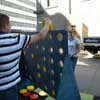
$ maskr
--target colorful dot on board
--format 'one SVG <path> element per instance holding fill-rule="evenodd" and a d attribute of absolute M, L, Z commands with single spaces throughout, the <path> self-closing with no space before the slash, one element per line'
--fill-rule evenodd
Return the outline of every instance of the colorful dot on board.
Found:
<path fill-rule="evenodd" d="M 22 94 L 27 93 L 27 89 L 20 89 L 19 93 Z"/>
<path fill-rule="evenodd" d="M 47 70 L 45 66 L 44 65 L 43 70 L 46 74 Z"/>
<path fill-rule="evenodd" d="M 51 70 L 50 74 L 53 75 L 55 74 L 54 70 Z"/>
<path fill-rule="evenodd" d="M 52 91 L 52 95 L 54 96 L 55 95 L 55 91 Z"/>
<path fill-rule="evenodd" d="M 47 96 L 49 94 L 45 93 L 47 92 L 41 91 L 39 93 L 40 96 Z"/>
<path fill-rule="evenodd" d="M 27 88 L 28 91 L 32 91 L 36 88 L 32 85 L 28 85 Z"/>
<path fill-rule="evenodd" d="M 47 86 L 44 87 L 46 91 L 47 89 L 48 91 L 48 87 Z"/>
<path fill-rule="evenodd" d="M 50 48 L 50 52 L 52 53 L 53 52 L 53 48 Z"/>
<path fill-rule="evenodd" d="M 41 76 L 40 72 L 39 74 L 38 72 L 37 77 L 40 78 Z"/>
<path fill-rule="evenodd" d="M 57 39 L 60 43 L 63 39 L 63 37 L 62 33 L 58 33 L 57 35 Z"/>
<path fill-rule="evenodd" d="M 29 92 L 25 93 L 24 92 L 23 97 L 28 97 L 32 94 Z"/>
<path fill-rule="evenodd" d="M 48 36 L 49 41 L 50 40 L 52 39 L 52 35 L 50 33 Z"/>
<path fill-rule="evenodd" d="M 64 53 L 63 48 L 59 48 L 58 50 L 60 55 L 62 55 Z"/>
<path fill-rule="evenodd" d="M 37 69 L 40 69 L 40 65 L 38 63 L 37 65 Z"/>
<path fill-rule="evenodd" d="M 64 64 L 62 60 L 59 61 L 59 66 L 63 68 Z"/>
<path fill-rule="evenodd" d="M 39 97 L 38 94 L 35 93 L 30 95 L 30 100 L 38 100 Z"/>
<path fill-rule="evenodd" d="M 43 60 L 44 61 L 46 61 L 46 57 L 44 55 Z"/>
<path fill-rule="evenodd" d="M 55 82 L 56 81 L 52 80 L 52 84 L 54 87 L 55 83 Z"/>
<path fill-rule="evenodd" d="M 52 65 L 54 62 L 53 58 L 49 59 L 52 61 L 50 61 Z"/>
<path fill-rule="evenodd" d="M 29 79 L 32 80 L 32 78 L 33 80 L 32 75 L 29 75 Z"/>
<path fill-rule="evenodd" d="M 45 51 L 45 47 L 42 47 L 42 50 Z"/>
<path fill-rule="evenodd" d="M 34 56 L 35 57 L 33 53 L 31 56 L 33 60 Z"/>

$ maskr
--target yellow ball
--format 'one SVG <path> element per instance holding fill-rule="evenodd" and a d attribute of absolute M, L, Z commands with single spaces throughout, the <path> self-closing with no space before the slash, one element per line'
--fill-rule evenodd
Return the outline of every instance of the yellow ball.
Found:
<path fill-rule="evenodd" d="M 49 94 L 45 93 L 47 92 L 41 91 L 39 93 L 40 96 L 47 96 Z"/>
<path fill-rule="evenodd" d="M 53 28 L 53 24 L 49 24 L 49 28 L 48 26 L 50 32 L 51 31 L 52 31 L 54 27 Z M 43 28 L 45 25 L 45 20 L 42 20 L 41 27 Z"/>
<path fill-rule="evenodd" d="M 32 85 L 28 85 L 30 86 L 27 86 L 27 89 L 28 91 L 32 91 L 36 88 Z"/>
<path fill-rule="evenodd" d="M 53 24 L 49 24 L 49 31 L 52 31 L 53 29 Z"/>
<path fill-rule="evenodd" d="M 27 89 L 22 89 L 18 92 L 21 94 L 27 93 Z"/>
<path fill-rule="evenodd" d="M 42 20 L 41 27 L 43 28 L 45 25 L 45 20 Z"/>

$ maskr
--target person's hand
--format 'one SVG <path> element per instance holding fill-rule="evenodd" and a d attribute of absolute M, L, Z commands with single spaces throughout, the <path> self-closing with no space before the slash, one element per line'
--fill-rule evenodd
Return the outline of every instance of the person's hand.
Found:
<path fill-rule="evenodd" d="M 52 24 L 52 20 L 51 22 L 50 18 L 45 18 L 43 21 L 44 26 L 42 28 L 39 33 L 31 36 L 31 39 L 29 44 L 32 44 L 38 41 L 39 40 L 43 39 L 47 36 L 49 29 L 49 25 L 51 30 L 51 26 L 50 25 Z"/>
<path fill-rule="evenodd" d="M 50 18 L 45 18 L 44 22 L 46 23 L 42 23 L 48 25 L 49 32 L 50 31 L 54 30 L 53 29 L 53 25 L 52 22 Z"/>
<path fill-rule="evenodd" d="M 52 24 L 52 23 L 51 19 L 47 17 L 48 18 L 43 19 L 45 20 L 45 24 L 49 24 L 48 25 Z"/>

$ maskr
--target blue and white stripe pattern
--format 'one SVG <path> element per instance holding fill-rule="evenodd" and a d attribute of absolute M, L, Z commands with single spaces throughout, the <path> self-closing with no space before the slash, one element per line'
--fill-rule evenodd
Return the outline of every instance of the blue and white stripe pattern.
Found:
<path fill-rule="evenodd" d="M 0 34 L 0 91 L 5 90 L 15 85 L 21 80 L 20 76 L 19 67 L 19 63 L 22 50 L 22 49 L 28 45 L 30 38 L 30 36 L 28 35 L 23 35 L 25 34 L 21 35 L 23 34 L 19 35 L 14 33 L 12 34 L 8 33 L 10 34 Z"/>

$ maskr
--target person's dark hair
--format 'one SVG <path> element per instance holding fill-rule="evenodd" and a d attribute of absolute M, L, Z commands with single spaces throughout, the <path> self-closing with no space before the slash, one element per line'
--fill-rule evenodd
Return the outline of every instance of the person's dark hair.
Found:
<path fill-rule="evenodd" d="M 9 24 L 9 17 L 5 14 L 0 13 L 0 30 L 1 32 L 3 28 L 4 29 L 6 24 Z"/>

